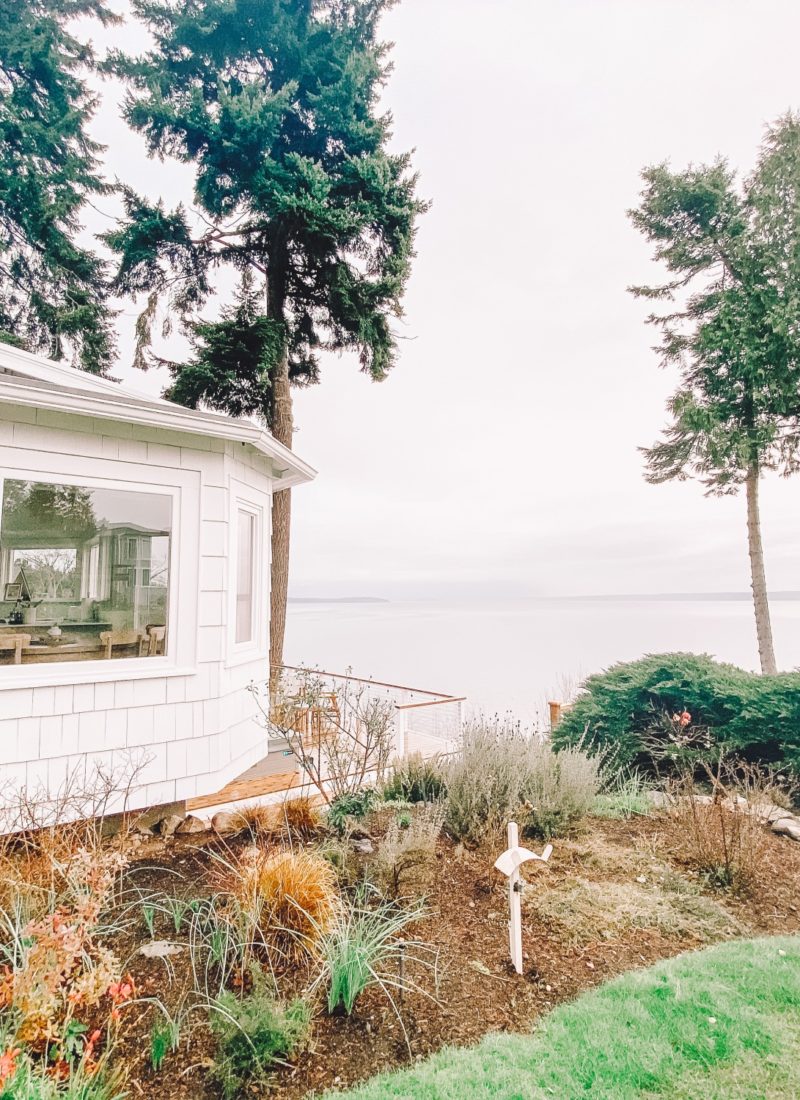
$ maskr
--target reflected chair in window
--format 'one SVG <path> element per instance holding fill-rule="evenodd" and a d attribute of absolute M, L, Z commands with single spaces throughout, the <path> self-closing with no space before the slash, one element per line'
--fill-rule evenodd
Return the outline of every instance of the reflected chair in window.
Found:
<path fill-rule="evenodd" d="M 140 654 L 143 635 L 139 630 L 120 630 L 118 631 L 102 631 L 99 636 L 104 659 L 112 659 L 114 648 L 130 648 L 135 646 Z"/>
<path fill-rule="evenodd" d="M 145 634 L 140 644 L 140 656 L 151 656 L 162 655 L 165 651 L 165 646 L 166 626 L 162 625 L 148 624 L 145 628 Z"/>
<path fill-rule="evenodd" d="M 4 652 L 13 651 L 13 662 L 16 666 L 22 663 L 22 650 L 30 645 L 31 639 L 31 635 L 18 633 L 20 634 L 0 634 L 0 652 Z"/>

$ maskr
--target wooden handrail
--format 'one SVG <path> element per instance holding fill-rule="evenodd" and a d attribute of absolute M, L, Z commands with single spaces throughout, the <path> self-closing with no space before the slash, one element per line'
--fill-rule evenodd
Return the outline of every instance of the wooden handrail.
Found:
<path fill-rule="evenodd" d="M 270 667 L 292 671 L 298 671 L 341 680 L 350 680 L 361 683 L 398 690 L 408 691 L 416 694 L 436 696 L 442 701 L 461 701 L 462 697 L 456 697 L 440 692 L 434 692 L 402 685 L 395 684 L 316 669 L 311 669 L 301 666 L 278 665 Z"/>

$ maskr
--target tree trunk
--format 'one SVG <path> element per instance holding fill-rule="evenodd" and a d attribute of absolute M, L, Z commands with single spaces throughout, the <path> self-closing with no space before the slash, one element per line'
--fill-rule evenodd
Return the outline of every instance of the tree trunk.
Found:
<path fill-rule="evenodd" d="M 273 695 L 279 675 L 279 667 L 283 662 L 283 652 L 287 606 L 289 569 L 291 501 L 291 489 L 274 492 L 272 510 L 270 632 L 270 690 Z M 273 376 L 273 413 L 272 434 L 278 441 L 291 449 L 292 445 L 293 423 L 292 401 L 288 370 L 288 358 L 285 353 Z"/>
<path fill-rule="evenodd" d="M 762 674 L 768 675 L 777 674 L 765 573 L 759 509 L 759 470 L 757 465 L 753 465 L 747 475 L 746 482 L 748 544 L 751 570 L 751 578 L 760 662 Z"/>

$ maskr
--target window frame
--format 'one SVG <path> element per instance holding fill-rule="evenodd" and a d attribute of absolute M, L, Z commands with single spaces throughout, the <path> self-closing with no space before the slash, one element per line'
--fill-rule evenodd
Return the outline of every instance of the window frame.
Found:
<path fill-rule="evenodd" d="M 268 657 L 269 651 L 269 622 L 268 605 L 269 593 L 268 570 L 263 566 L 266 560 L 264 554 L 270 535 L 269 529 L 270 499 L 267 495 L 231 478 L 229 485 L 230 502 L 229 523 L 229 538 L 228 649 L 227 665 L 231 666 Z M 236 642 L 238 592 L 239 515 L 242 511 L 254 518 L 253 537 L 252 585 L 252 637 L 246 641 Z"/>
<path fill-rule="evenodd" d="M 199 571 L 200 519 L 200 481 L 199 472 L 111 460 L 102 460 L 103 470 L 121 468 L 119 476 L 99 476 L 87 471 L 101 465 L 100 461 L 76 455 L 19 452 L 19 465 L 15 461 L 15 448 L 3 448 L 0 466 L 0 539 L 2 535 L 2 502 L 5 479 L 165 495 L 171 498 L 171 518 L 167 623 L 168 650 L 166 654 L 145 658 L 127 657 L 106 661 L 59 661 L 17 666 L 0 666 L 0 691 L 39 686 L 53 686 L 193 674 L 197 668 L 197 642 L 196 595 Z M 57 457 L 59 469 L 53 468 Z"/>

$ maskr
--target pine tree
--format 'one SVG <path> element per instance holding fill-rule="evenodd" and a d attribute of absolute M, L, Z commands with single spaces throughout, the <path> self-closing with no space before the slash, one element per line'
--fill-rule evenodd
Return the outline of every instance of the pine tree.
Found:
<path fill-rule="evenodd" d="M 797 471 L 800 460 L 800 117 L 789 114 L 768 129 L 754 173 L 740 185 L 725 160 L 675 173 L 663 164 L 645 170 L 641 205 L 630 214 L 634 224 L 655 247 L 655 258 L 664 263 L 672 278 L 664 285 L 631 288 L 637 296 L 675 303 L 667 314 L 653 314 L 648 321 L 661 329 L 661 365 L 678 367 L 681 383 L 668 404 L 672 419 L 662 439 L 645 451 L 648 479 L 654 483 L 696 476 L 711 494 L 731 494 L 745 485 L 749 558 L 760 661 L 763 673 L 777 672 L 770 618 L 759 510 L 760 474 L 773 469 L 788 477 Z"/>
<path fill-rule="evenodd" d="M 118 287 L 125 294 L 149 294 L 138 329 L 137 364 L 144 366 L 150 357 L 150 332 L 160 298 L 181 318 L 194 340 L 195 354 L 187 363 L 172 364 L 171 396 L 191 406 L 203 403 L 223 411 L 261 416 L 279 442 L 291 448 L 293 429 L 291 386 L 318 381 L 320 350 L 355 350 L 366 375 L 382 380 L 394 363 L 395 344 L 390 320 L 398 316 L 411 262 L 416 219 L 425 206 L 416 197 L 408 157 L 388 151 L 391 117 L 378 111 L 378 97 L 387 74 L 386 48 L 377 38 L 377 22 L 392 0 L 134 0 L 134 9 L 153 35 L 155 48 L 143 58 L 113 57 L 110 66 L 130 83 L 125 117 L 145 137 L 152 156 L 176 158 L 195 165 L 195 202 L 204 224 L 198 233 L 185 209 L 169 210 L 127 191 L 125 221 L 107 240 L 120 256 Z M 274 495 L 272 533 L 271 665 L 282 663 L 288 579 L 290 500 L 285 490 Z M 203 321 L 200 313 L 210 294 L 210 273 L 223 264 L 242 273 L 238 302 L 218 320 Z"/>
<path fill-rule="evenodd" d="M 103 374 L 112 359 L 113 342 L 109 312 L 105 301 L 103 265 L 93 253 L 76 243 L 81 210 L 86 200 L 107 190 L 97 171 L 100 147 L 89 138 L 86 128 L 96 103 L 81 74 L 93 64 L 92 50 L 69 33 L 66 26 L 73 17 L 91 15 L 106 23 L 114 19 L 102 0 L 0 0 L 0 339 L 60 359 L 69 353 L 85 370 Z"/>

